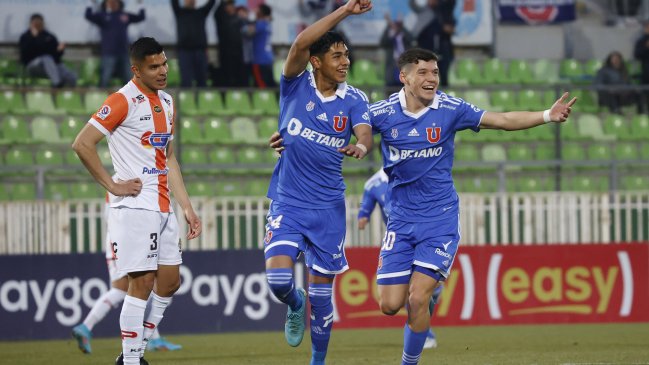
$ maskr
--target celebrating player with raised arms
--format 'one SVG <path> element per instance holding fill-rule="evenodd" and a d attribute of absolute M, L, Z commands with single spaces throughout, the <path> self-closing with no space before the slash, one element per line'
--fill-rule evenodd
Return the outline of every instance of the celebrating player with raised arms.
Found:
<path fill-rule="evenodd" d="M 278 299 L 289 306 L 284 334 L 290 346 L 298 346 L 303 339 L 307 298 L 303 289 L 295 287 L 293 279 L 293 265 L 299 254 L 304 251 L 309 273 L 309 300 L 311 304 L 311 330 L 312 350 L 311 365 L 324 364 L 333 322 L 332 286 L 335 275 L 344 272 L 348 267 L 344 249 L 346 227 L 344 194 L 345 186 L 342 175 L 342 161 L 345 155 L 359 159 L 364 157 L 371 147 L 372 139 L 367 97 L 359 90 L 345 83 L 350 66 L 349 53 L 343 37 L 329 30 L 350 15 L 361 14 L 371 9 L 370 1 L 363 0 L 350 0 L 346 4 L 307 28 L 297 36 L 289 51 L 280 82 L 280 101 L 279 132 L 284 149 L 271 178 L 268 195 L 272 200 L 267 219 L 265 245 L 266 270 L 269 287 Z M 352 133 L 356 136 L 358 143 L 349 144 Z M 311 64 L 313 71 L 306 71 L 307 63 Z"/>

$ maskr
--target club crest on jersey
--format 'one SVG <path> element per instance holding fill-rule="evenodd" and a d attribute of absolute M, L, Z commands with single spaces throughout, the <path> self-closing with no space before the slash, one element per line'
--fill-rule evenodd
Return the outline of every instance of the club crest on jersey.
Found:
<path fill-rule="evenodd" d="M 338 132 L 341 132 L 345 130 L 348 119 L 348 117 L 346 116 L 334 116 L 333 119 L 333 129 Z"/>
<path fill-rule="evenodd" d="M 171 106 L 171 101 L 166 98 L 163 97 L 163 99 L 168 106 Z"/>
<path fill-rule="evenodd" d="M 141 144 L 146 148 L 151 148 L 151 147 L 159 149 L 164 149 L 167 145 L 171 138 L 171 133 L 155 133 L 148 131 L 142 135 L 141 140 Z"/>
<path fill-rule="evenodd" d="M 158 113 L 162 112 L 162 108 L 160 106 L 156 105 L 155 105 L 153 109 L 156 113 Z"/>
<path fill-rule="evenodd" d="M 135 103 L 139 104 L 144 102 L 145 101 L 145 97 L 144 96 L 140 94 L 133 98 L 132 99 L 133 103 L 135 104 Z"/>
<path fill-rule="evenodd" d="M 396 128 L 392 128 L 391 131 L 391 136 L 394 140 L 395 139 L 398 137 L 398 129 Z"/>
<path fill-rule="evenodd" d="M 431 143 L 438 143 L 441 137 L 441 127 L 435 127 L 433 128 L 426 128 L 427 136 L 427 140 Z"/>
<path fill-rule="evenodd" d="M 110 106 L 106 105 L 103 105 L 96 114 L 98 118 L 102 119 L 100 120 L 105 120 L 109 115 L 111 113 L 111 109 Z"/>
<path fill-rule="evenodd" d="M 314 109 L 315 105 L 316 104 L 312 101 L 310 101 L 310 102 L 306 104 L 306 110 L 310 112 L 311 111 Z"/>

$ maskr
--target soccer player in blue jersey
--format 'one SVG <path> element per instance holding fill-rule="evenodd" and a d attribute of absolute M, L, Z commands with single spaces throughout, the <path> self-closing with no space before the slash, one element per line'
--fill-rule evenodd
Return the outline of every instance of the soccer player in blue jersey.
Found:
<path fill-rule="evenodd" d="M 270 181 L 268 196 L 272 201 L 267 218 L 265 245 L 266 272 L 269 287 L 276 297 L 288 306 L 285 336 L 290 346 L 298 346 L 302 340 L 305 326 L 306 294 L 303 289 L 295 288 L 292 269 L 299 254 L 304 252 L 309 274 L 309 299 L 311 310 L 312 365 L 324 364 L 333 322 L 332 285 L 335 275 L 348 269 L 344 248 L 346 227 L 344 194 L 345 186 L 342 175 L 342 161 L 344 156 L 363 158 L 371 147 L 372 137 L 367 98 L 364 93 L 345 82 L 350 65 L 349 52 L 343 38 L 330 30 L 349 15 L 362 14 L 372 9 L 368 0 L 350 0 L 344 5 L 307 28 L 297 36 L 289 51 L 280 81 L 280 101 L 279 132 L 284 148 Z M 349 144 L 352 132 L 359 141 L 355 144 Z M 311 64 L 313 71 L 306 71 L 307 63 Z"/>
<path fill-rule="evenodd" d="M 388 189 L 388 177 L 384 170 L 380 169 L 366 181 L 358 215 L 358 229 L 364 230 L 369 221 L 370 217 L 376 206 L 378 204 L 383 218 L 383 222 L 387 225 L 389 212 L 389 207 L 386 203 L 386 197 Z M 437 348 L 437 343 L 436 336 L 432 329 L 433 328 L 429 328 L 423 348 Z M 429 306 L 429 311 L 432 315 L 434 308 L 443 289 L 443 285 L 438 285 L 434 291 Z"/>
<path fill-rule="evenodd" d="M 415 48 L 406 51 L 399 57 L 400 80 L 405 87 L 399 92 L 369 107 L 374 131 L 381 134 L 384 168 L 389 178 L 388 197 L 390 208 L 388 223 L 379 258 L 377 276 L 381 309 L 385 314 L 394 315 L 406 304 L 408 319 L 404 329 L 404 341 L 402 364 L 418 364 L 427 333 L 430 319 L 429 308 L 430 299 L 439 282 L 447 278 L 455 257 L 460 237 L 458 196 L 455 190 L 451 174 L 454 152 L 454 138 L 457 131 L 471 129 L 477 133 L 481 129 L 521 130 L 553 122 L 566 122 L 576 98 L 567 102 L 568 93 L 563 94 L 548 110 L 535 112 L 517 111 L 502 113 L 486 112 L 461 99 L 452 97 L 438 90 L 439 78 L 438 57 L 430 51 Z"/>

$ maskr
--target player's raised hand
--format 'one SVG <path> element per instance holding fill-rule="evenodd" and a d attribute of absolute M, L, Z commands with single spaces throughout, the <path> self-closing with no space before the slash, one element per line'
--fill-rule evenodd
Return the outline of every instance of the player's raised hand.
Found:
<path fill-rule="evenodd" d="M 141 192 L 142 186 L 142 181 L 138 178 L 127 180 L 119 180 L 113 184 L 113 186 L 110 190 L 111 194 L 118 196 L 131 196 L 135 197 Z"/>
<path fill-rule="evenodd" d="M 550 110 L 550 118 L 552 122 L 557 122 L 562 123 L 566 121 L 570 114 L 572 110 L 572 105 L 577 101 L 577 97 L 573 97 L 569 102 L 566 102 L 569 96 L 569 92 L 565 92 L 553 105 Z"/>
<path fill-rule="evenodd" d="M 372 5 L 371 0 L 349 0 L 344 6 L 347 11 L 352 14 L 361 14 L 369 11 L 372 9 Z"/>
<path fill-rule="evenodd" d="M 366 217 L 361 217 L 363 218 L 358 219 L 358 226 L 359 230 L 364 230 L 369 221 L 370 220 Z"/>
<path fill-rule="evenodd" d="M 200 219 L 196 214 L 193 209 L 189 208 L 191 209 L 184 211 L 186 221 L 189 227 L 189 230 L 186 237 L 189 240 L 193 239 L 201 235 L 202 230 L 202 223 Z"/>
<path fill-rule="evenodd" d="M 269 139 L 269 146 L 275 150 L 277 152 L 281 154 L 281 152 L 285 149 L 283 145 L 283 140 L 280 135 L 277 131 L 273 133 Z"/>
<path fill-rule="evenodd" d="M 361 159 L 365 157 L 367 153 L 367 151 L 362 149 L 356 145 L 354 144 L 349 144 L 349 145 L 342 148 L 339 148 L 338 151 L 348 156 L 353 157 L 359 159 Z"/>

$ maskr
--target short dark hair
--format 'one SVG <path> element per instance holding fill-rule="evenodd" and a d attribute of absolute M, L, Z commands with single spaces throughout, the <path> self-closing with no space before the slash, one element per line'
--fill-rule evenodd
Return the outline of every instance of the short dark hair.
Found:
<path fill-rule="evenodd" d="M 271 16 L 272 11 L 271 7 L 266 4 L 260 4 L 259 6 L 259 10 L 262 15 L 267 16 Z"/>
<path fill-rule="evenodd" d="M 43 16 L 39 13 L 33 13 L 30 17 L 30 22 L 33 21 L 37 19 L 42 20 L 44 20 Z"/>
<path fill-rule="evenodd" d="M 407 65 L 412 64 L 417 64 L 420 60 L 426 62 L 433 60 L 435 61 L 439 61 L 439 57 L 433 52 L 425 49 L 419 48 L 412 48 L 403 52 L 400 56 L 397 63 L 400 71 Z"/>
<path fill-rule="evenodd" d="M 330 49 L 332 45 L 339 43 L 346 44 L 345 38 L 339 33 L 331 31 L 329 31 L 321 37 L 309 47 L 309 51 L 311 56 L 319 56 L 324 54 Z"/>
<path fill-rule="evenodd" d="M 154 38 L 148 37 L 142 37 L 135 41 L 130 47 L 129 56 L 132 61 L 143 61 L 146 57 L 146 56 L 159 54 L 163 52 L 163 48 Z"/>

